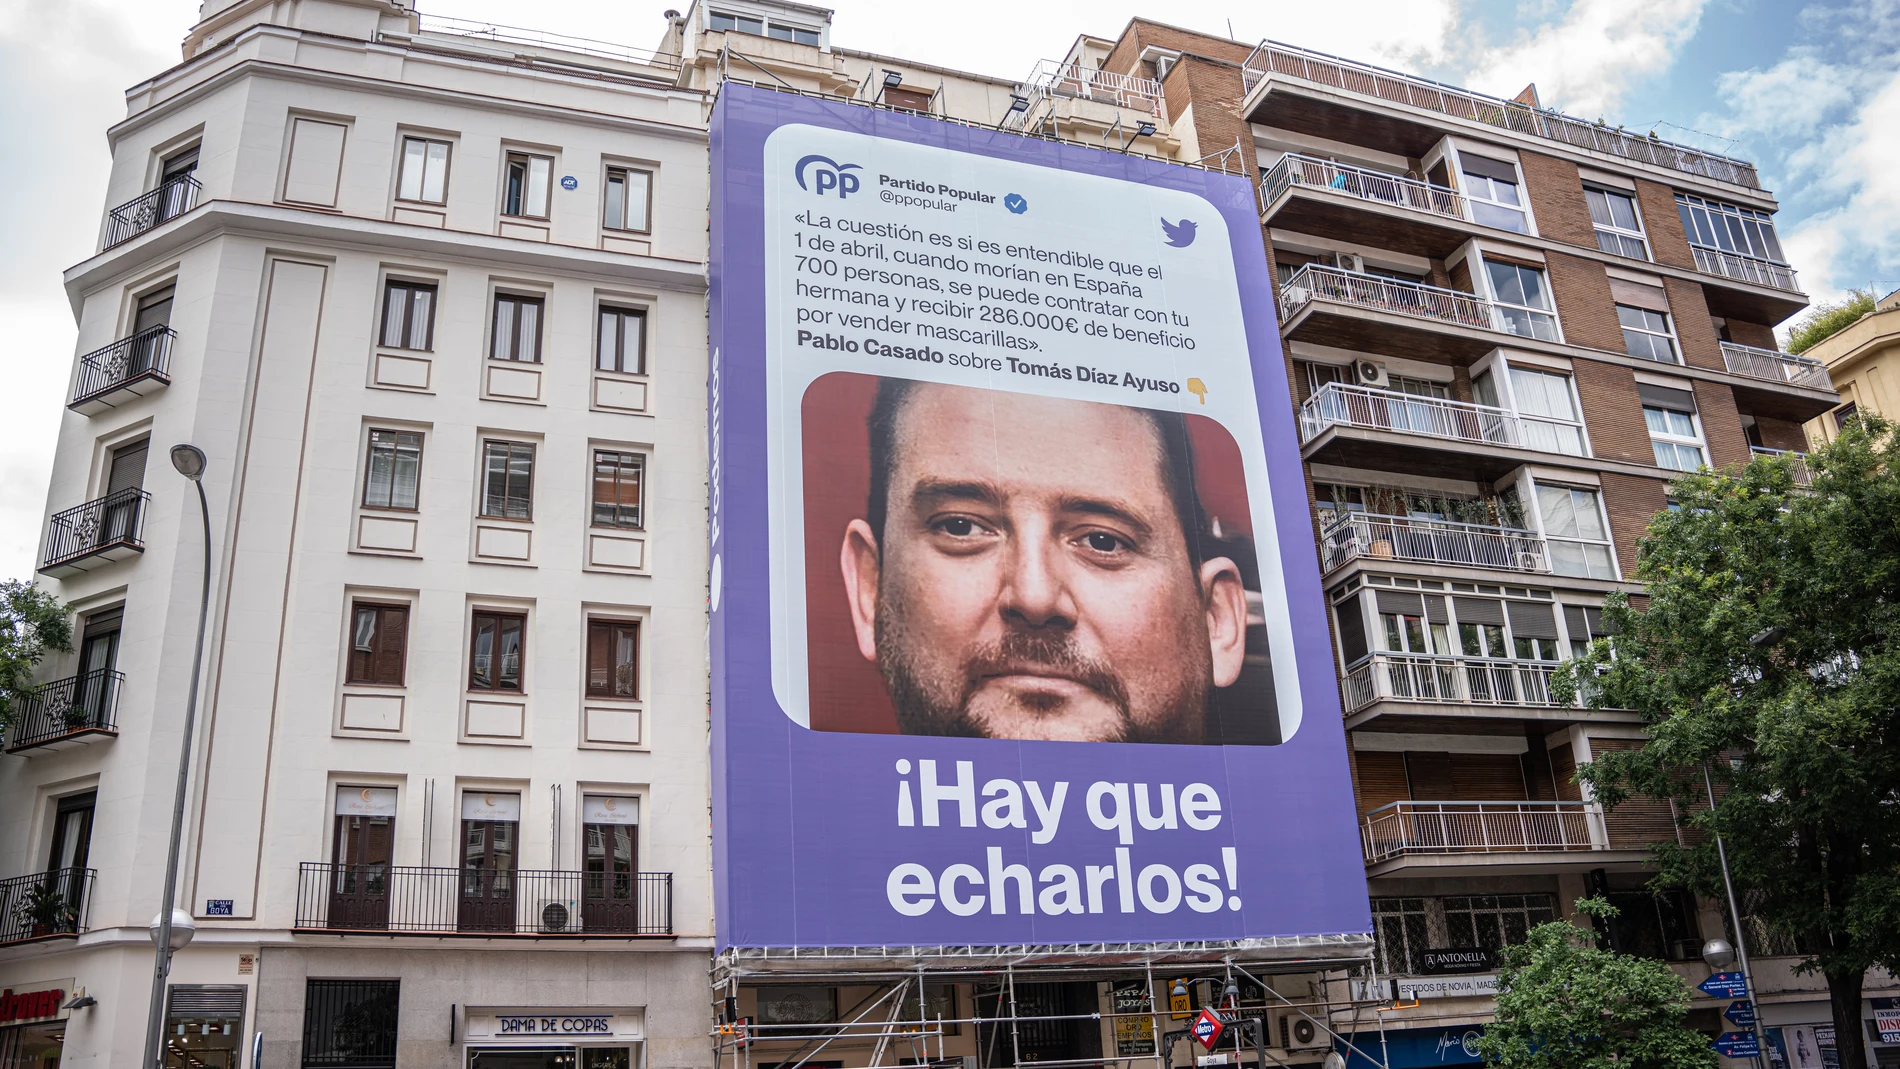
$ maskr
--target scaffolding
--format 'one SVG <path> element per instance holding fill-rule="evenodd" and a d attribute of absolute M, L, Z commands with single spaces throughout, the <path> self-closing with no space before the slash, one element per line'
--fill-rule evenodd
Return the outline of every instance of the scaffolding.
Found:
<path fill-rule="evenodd" d="M 1221 996 L 1208 1002 L 1225 1027 L 1210 1057 L 1227 1056 L 1222 1064 L 1278 1069 L 1309 1065 L 1339 1048 L 1386 1069 L 1381 1016 L 1388 1000 L 1353 996 L 1379 988 L 1369 935 L 1123 944 L 729 949 L 712 960 L 714 1069 L 891 1069 L 897 1065 L 953 1069 L 1080 1069 L 1084 1066 L 1174 1069 L 1177 1046 L 1191 1038 L 1188 1024 L 1195 1015 L 1171 1001 L 1184 983 L 1218 985 Z M 869 990 L 826 1022 L 762 1023 L 739 1015 L 740 988 L 800 984 Z M 1140 1007 L 1054 1008 L 1023 996 L 1029 984 L 1107 980 L 1126 985 L 1141 981 Z M 1118 1049 L 1082 1058 L 1050 1058 L 1025 1050 L 1029 1037 L 1064 1028 L 1106 1026 L 1114 1033 Z M 1314 1045 L 1299 1051 L 1270 1034 L 1270 1023 L 1290 1013 L 1313 1023 Z M 968 1012 L 932 1013 L 928 991 L 947 982 L 973 985 Z M 1283 995 L 1270 980 L 1292 974 L 1320 974 L 1309 998 Z M 975 1054 L 953 1054 L 945 1041 L 972 1028 Z M 1380 1042 L 1357 1037 L 1363 1010 L 1372 1008 Z M 1118 1023 L 1133 1023 L 1126 1033 L 1140 1053 L 1122 1053 Z M 1261 1001 L 1242 1006 L 1238 984 L 1245 982 Z M 1335 1015 L 1351 1013 L 1347 1033 L 1335 1031 Z M 1340 1069 L 1336 1054 L 1327 1069 Z"/>

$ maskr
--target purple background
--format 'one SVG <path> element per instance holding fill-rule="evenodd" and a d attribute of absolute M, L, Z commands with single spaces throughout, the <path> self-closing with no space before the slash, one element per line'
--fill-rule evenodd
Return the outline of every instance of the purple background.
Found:
<path fill-rule="evenodd" d="M 709 348 L 716 356 L 712 553 L 724 573 L 710 631 L 715 904 L 719 947 L 1132 942 L 1365 933 L 1371 924 L 1334 670 L 1286 376 L 1252 186 L 1243 178 L 903 114 L 725 83 L 713 116 Z M 792 722 L 772 693 L 768 597 L 762 155 L 771 131 L 797 122 L 1187 191 L 1204 197 L 1223 214 L 1231 237 L 1253 366 L 1302 688 L 1303 722 L 1290 742 L 1271 747 L 1064 743 L 813 732 Z M 1102 914 L 1028 915 L 1013 912 L 956 917 L 939 905 L 923 917 L 902 917 L 886 901 L 886 876 L 898 863 L 919 862 L 935 873 L 958 861 L 984 869 L 987 847 L 1002 846 L 1005 863 L 1112 865 L 1116 836 L 1089 823 L 1084 804 L 1088 784 L 1100 781 L 1213 785 L 1223 801 L 1223 820 L 1213 831 L 1135 832 L 1134 869 L 1153 862 L 1221 865 L 1221 846 L 1238 847 L 1242 910 L 1120 913 L 1112 885 Z M 1071 782 L 1060 831 L 1050 845 L 1031 845 L 1028 830 L 959 827 L 946 805 L 946 827 L 895 827 L 898 758 L 921 759 L 936 759 L 941 781 L 954 780 L 956 760 L 973 760 L 978 787 L 992 777 Z"/>

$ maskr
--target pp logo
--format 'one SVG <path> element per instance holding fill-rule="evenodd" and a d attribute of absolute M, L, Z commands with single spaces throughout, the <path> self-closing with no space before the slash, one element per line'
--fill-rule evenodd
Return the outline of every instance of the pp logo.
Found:
<path fill-rule="evenodd" d="M 835 190 L 841 200 L 860 189 L 860 181 L 858 176 L 849 172 L 861 169 L 861 164 L 841 164 L 822 155 L 813 154 L 800 158 L 795 167 L 795 177 L 801 188 L 822 195 Z M 808 185 L 807 174 L 810 168 L 811 180 Z"/>

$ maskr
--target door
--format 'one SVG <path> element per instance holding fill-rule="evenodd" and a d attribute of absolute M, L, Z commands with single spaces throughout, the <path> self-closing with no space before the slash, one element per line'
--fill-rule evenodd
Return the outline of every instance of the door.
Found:
<path fill-rule="evenodd" d="M 583 929 L 588 932 L 633 933 L 639 930 L 637 862 L 637 824 L 588 823 L 583 825 Z"/>
<path fill-rule="evenodd" d="M 139 299 L 132 330 L 131 343 L 126 354 L 127 364 L 122 376 L 128 378 L 153 370 L 162 351 L 173 305 L 175 287 L 167 286 Z"/>
<path fill-rule="evenodd" d="M 199 148 L 194 146 L 165 159 L 161 168 L 158 222 L 170 219 L 190 209 L 192 205 L 192 185 L 188 180 L 194 176 L 199 156 Z"/>
<path fill-rule="evenodd" d="M 79 659 L 70 702 L 63 714 L 66 728 L 74 730 L 105 725 L 115 687 L 116 655 L 120 638 L 122 610 L 116 609 L 87 618 L 79 646 Z"/>
<path fill-rule="evenodd" d="M 85 870 L 87 866 L 96 800 L 95 791 L 59 800 L 57 807 L 46 876 L 38 888 L 28 892 L 40 896 L 26 908 L 35 931 L 76 932 L 85 890 Z"/>
<path fill-rule="evenodd" d="M 385 815 L 339 815 L 335 818 L 334 865 L 329 897 L 328 926 L 337 929 L 376 930 L 388 928 L 390 865 L 392 860 L 393 818 Z"/>
<path fill-rule="evenodd" d="M 515 885 L 517 822 L 497 819 L 464 819 L 462 823 L 464 858 L 457 926 L 460 931 L 513 932 L 516 926 Z"/>
<path fill-rule="evenodd" d="M 1102 1010 L 1094 982 L 1015 983 L 1013 992 L 1014 1030 L 1006 1023 L 988 1024 L 979 1019 L 1011 1017 L 1012 993 L 1007 984 L 995 990 L 975 992 L 981 1065 L 998 1066 L 1041 1061 L 1075 1063 L 1090 1063 L 1103 1056 L 1099 1024 L 1087 1017 Z"/>
<path fill-rule="evenodd" d="M 133 538 L 138 530 L 137 522 L 142 499 L 135 491 L 141 489 L 147 459 L 149 439 L 114 448 L 111 454 L 101 524 L 93 546 L 101 546 Z"/>

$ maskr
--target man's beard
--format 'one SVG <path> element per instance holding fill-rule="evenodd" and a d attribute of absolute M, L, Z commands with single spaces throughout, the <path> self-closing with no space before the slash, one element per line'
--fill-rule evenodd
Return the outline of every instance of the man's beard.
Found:
<path fill-rule="evenodd" d="M 958 677 L 935 689 L 924 681 L 915 662 L 913 635 L 902 623 L 907 615 L 903 604 L 887 585 L 880 593 L 876 625 L 878 664 L 903 734 L 990 738 L 990 733 L 969 710 L 973 699 L 992 676 L 1018 673 L 1025 668 L 1049 669 L 1049 674 L 1072 680 L 1100 696 L 1114 711 L 1119 729 L 1115 737 L 1099 741 L 1174 743 L 1201 742 L 1207 699 L 1213 688 L 1211 665 L 1206 665 L 1201 676 L 1188 676 L 1161 705 L 1171 711 L 1157 722 L 1144 724 L 1135 717 L 1126 685 L 1110 666 L 1079 651 L 1069 628 L 1009 627 L 997 641 L 974 648 L 956 668 Z M 1019 699 L 1030 713 L 1061 715 L 1054 703 L 1040 709 L 1035 695 Z"/>

